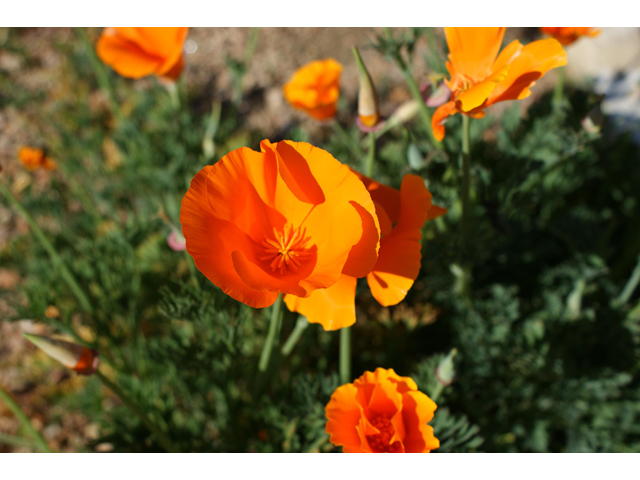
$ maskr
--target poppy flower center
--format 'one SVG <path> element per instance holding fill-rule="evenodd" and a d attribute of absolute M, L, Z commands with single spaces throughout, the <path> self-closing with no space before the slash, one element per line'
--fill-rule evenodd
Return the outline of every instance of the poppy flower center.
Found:
<path fill-rule="evenodd" d="M 278 271 L 283 275 L 289 269 L 295 273 L 301 265 L 310 255 L 309 246 L 310 237 L 305 236 L 306 230 L 294 227 L 290 225 L 284 227 L 283 232 L 273 229 L 274 238 L 267 238 L 263 241 L 263 245 L 265 254 L 259 260 L 270 262 L 270 266 L 273 272 Z"/>
<path fill-rule="evenodd" d="M 382 415 L 373 418 L 370 422 L 374 427 L 378 429 L 380 433 L 373 435 L 368 435 L 367 439 L 371 448 L 378 453 L 400 453 L 400 442 L 396 441 L 390 444 L 391 439 L 395 433 L 395 430 L 388 416 Z"/>

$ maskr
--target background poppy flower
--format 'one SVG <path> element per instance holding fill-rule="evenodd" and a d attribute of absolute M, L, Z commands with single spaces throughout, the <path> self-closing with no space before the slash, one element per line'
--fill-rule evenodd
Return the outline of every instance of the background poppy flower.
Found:
<path fill-rule="evenodd" d="M 153 74 L 174 80 L 178 78 L 184 64 L 182 50 L 188 31 L 188 27 L 110 27 L 104 29 L 96 45 L 96 50 L 99 57 L 104 63 L 110 66 L 119 74 L 125 77 L 137 79 Z"/>
<path fill-rule="evenodd" d="M 586 36 L 594 37 L 600 34 L 600 30 L 590 27 L 539 27 L 542 32 L 554 38 L 563 45 L 570 45 L 581 37 Z"/>
<path fill-rule="evenodd" d="M 335 116 L 336 112 L 336 106 L 340 93 L 340 76 L 342 69 L 342 65 L 336 61 L 329 59 L 313 61 L 297 70 L 283 88 L 285 97 L 292 106 L 305 112 L 312 117 L 318 120 L 326 120 Z"/>
<path fill-rule="evenodd" d="M 343 385 L 335 390 L 325 409 L 327 420 L 326 431 L 330 436 L 330 442 L 337 446 L 342 446 L 345 453 L 425 453 L 439 447 L 439 440 L 433 436 L 433 428 L 426 423 L 432 419 L 437 406 L 427 395 L 418 391 L 417 386 L 411 378 L 398 376 L 393 369 L 378 368 L 375 372 L 366 372 L 354 382 Z"/>
<path fill-rule="evenodd" d="M 485 114 L 484 109 L 498 102 L 526 98 L 531 94 L 530 88 L 550 69 L 566 65 L 566 53 L 558 41 L 554 39 L 539 40 L 524 46 L 517 40 L 510 43 L 498 55 L 504 34 L 505 28 L 465 27 L 450 27 L 444 29 L 450 53 L 447 67 L 451 78 L 444 81 L 451 90 L 450 101 L 438 108 L 432 118 L 432 126 L 436 140 L 441 141 L 445 133 L 444 123 L 449 116 L 458 113 L 481 119 Z"/>
<path fill-rule="evenodd" d="M 369 191 L 374 202 L 381 232 L 379 256 L 371 271 L 367 272 L 367 280 L 373 296 L 383 306 L 394 305 L 402 301 L 419 273 L 421 262 L 421 229 L 426 221 L 437 217 L 445 213 L 446 209 L 433 205 L 431 201 L 432 196 L 426 187 L 422 178 L 415 175 L 406 175 L 403 180 L 400 191 L 383 185 L 367 177 L 356 173 Z M 314 291 L 308 298 L 298 298 L 293 295 L 286 295 L 284 300 L 289 310 L 294 311 L 306 316 L 310 323 L 320 323 L 325 330 L 334 330 L 350 326 L 355 323 L 355 301 L 356 279 L 344 273 L 338 282 L 329 288 Z"/>
<path fill-rule="evenodd" d="M 183 200 L 180 218 L 187 249 L 201 272 L 230 296 L 253 307 L 265 307 L 274 303 L 280 291 L 307 298 L 316 289 L 329 287 L 338 281 L 342 272 L 354 277 L 363 277 L 372 269 L 377 259 L 379 244 L 379 225 L 370 194 L 355 174 L 325 151 L 309 144 L 284 141 L 273 144 L 264 139 L 259 153 L 244 147 L 230 152 L 214 165 L 205 167 L 194 178 Z"/>
<path fill-rule="evenodd" d="M 19 149 L 18 157 L 21 163 L 27 170 L 36 170 L 42 168 L 48 170 L 55 170 L 57 167 L 57 163 L 52 159 L 46 155 L 42 149 L 24 146 Z"/>

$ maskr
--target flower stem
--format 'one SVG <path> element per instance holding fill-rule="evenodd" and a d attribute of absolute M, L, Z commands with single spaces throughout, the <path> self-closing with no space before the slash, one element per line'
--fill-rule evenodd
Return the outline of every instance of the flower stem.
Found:
<path fill-rule="evenodd" d="M 376 138 L 375 133 L 369 133 L 369 147 L 367 155 L 367 160 L 365 168 L 365 175 L 371 178 L 373 174 L 376 152 Z"/>
<path fill-rule="evenodd" d="M 618 308 L 622 306 L 627 303 L 630 298 L 638 285 L 640 281 L 640 255 L 638 258 L 638 262 L 624 288 L 620 295 L 613 301 L 614 308 Z"/>
<path fill-rule="evenodd" d="M 286 357 L 290 354 L 297 344 L 303 333 L 309 325 L 309 323 L 306 317 L 302 315 L 298 317 L 295 327 L 289 336 L 281 349 L 281 352 L 284 357 Z"/>
<path fill-rule="evenodd" d="M 350 382 L 351 378 L 351 327 L 345 327 L 340 330 L 340 346 L 339 367 L 340 381 L 342 385 Z"/>
<path fill-rule="evenodd" d="M 0 190 L 20 213 L 30 226 L 34 235 L 39 241 L 49 255 L 51 262 L 61 275 L 75 296 L 83 310 L 90 314 L 93 314 L 93 309 L 88 298 L 73 276 L 56 250 L 46 237 L 34 219 L 4 183 L 0 181 Z"/>
<path fill-rule="evenodd" d="M 9 394 L 0 386 L 0 397 L 20 422 L 30 433 L 41 450 L 47 453 L 52 453 L 52 451 L 43 437 L 40 432 L 37 431 L 25 413 Z"/>
<path fill-rule="evenodd" d="M 282 307 L 284 294 L 280 293 L 278 296 L 276 301 L 273 306 L 269 329 L 263 348 L 260 359 L 258 368 L 260 372 L 266 372 L 277 335 L 279 334 L 282 318 L 283 311 Z"/>
<path fill-rule="evenodd" d="M 411 72 L 406 66 L 402 70 L 408 87 L 412 96 L 419 106 L 419 114 L 423 124 L 423 126 L 433 146 L 441 150 L 443 147 L 441 142 L 437 141 L 434 135 L 431 123 L 431 115 L 427 106 L 423 98 L 418 85 Z"/>
<path fill-rule="evenodd" d="M 553 95 L 552 101 L 552 105 L 557 108 L 561 105 L 563 97 L 564 90 L 565 76 L 565 67 L 561 67 L 558 69 L 558 73 Z"/>
<path fill-rule="evenodd" d="M 471 161 L 470 148 L 470 116 L 462 115 L 463 121 L 462 136 L 462 177 L 461 192 L 462 206 L 461 229 L 461 249 L 463 253 L 466 251 L 467 245 L 469 223 L 470 211 L 470 165 Z"/>
<path fill-rule="evenodd" d="M 331 124 L 335 132 L 339 137 L 344 146 L 346 146 L 356 158 L 361 159 L 364 155 L 364 153 L 360 146 L 352 139 L 339 123 L 338 121 L 332 121 Z"/>
<path fill-rule="evenodd" d="M 161 431 L 149 417 L 146 412 L 141 409 L 135 402 L 128 397 L 120 387 L 105 376 L 99 370 L 95 372 L 96 377 L 123 402 L 126 406 L 130 408 L 134 414 L 138 417 L 145 426 L 156 438 L 158 442 L 163 449 L 170 453 L 179 452 L 173 445 L 171 441 L 164 432 Z"/>

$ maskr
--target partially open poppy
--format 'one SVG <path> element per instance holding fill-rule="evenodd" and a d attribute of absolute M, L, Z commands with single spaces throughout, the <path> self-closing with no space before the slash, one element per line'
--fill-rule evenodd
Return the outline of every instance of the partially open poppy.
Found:
<path fill-rule="evenodd" d="M 35 170 L 39 169 L 54 170 L 57 168 L 57 164 L 52 158 L 48 157 L 42 149 L 24 146 L 19 149 L 18 156 L 22 165 L 29 170 Z"/>
<path fill-rule="evenodd" d="M 181 72 L 184 65 L 183 56 L 183 45 L 188 33 L 188 27 L 110 27 L 104 29 L 96 45 L 96 50 L 99 57 L 104 63 L 110 66 L 119 74 L 125 77 L 137 79 L 150 75 L 155 75 L 173 80 L 177 79 Z"/>
<path fill-rule="evenodd" d="M 61 340 L 33 334 L 23 333 L 24 337 L 26 338 L 52 358 L 61 363 L 68 368 L 73 370 L 82 375 L 91 375 L 97 370 L 98 362 L 98 352 L 77 344 Z"/>
<path fill-rule="evenodd" d="M 414 175 L 406 175 L 403 180 L 400 191 L 383 185 L 359 174 L 357 174 L 371 194 L 380 226 L 381 236 L 379 255 L 375 265 L 367 274 L 367 280 L 373 296 L 383 306 L 395 305 L 404 299 L 419 273 L 421 262 L 421 229 L 426 221 L 437 217 L 445 213 L 446 209 L 433 205 L 431 201 L 432 197 L 421 177 Z M 310 323 L 320 323 L 325 330 L 335 330 L 353 325 L 355 321 L 355 301 L 356 279 L 345 272 L 336 284 L 325 289 L 315 291 L 306 298 L 299 298 L 293 295 L 286 295 L 284 300 L 289 310 L 294 311 L 306 316 Z"/>
<path fill-rule="evenodd" d="M 336 116 L 336 106 L 340 93 L 340 76 L 342 69 L 342 65 L 336 61 L 329 59 L 313 61 L 297 70 L 283 88 L 285 97 L 292 106 L 305 112 L 312 117 L 318 120 L 326 120 Z"/>
<path fill-rule="evenodd" d="M 433 436 L 433 428 L 427 424 L 433 417 L 437 406 L 428 396 L 418 390 L 416 384 L 411 378 L 398 376 L 393 369 L 378 368 L 375 372 L 366 372 L 354 382 L 343 385 L 336 389 L 325 409 L 327 420 L 326 431 L 330 436 L 330 442 L 337 446 L 342 446 L 344 453 L 426 453 L 439 447 L 439 440 Z"/>
<path fill-rule="evenodd" d="M 253 307 L 265 307 L 273 304 L 280 292 L 308 298 L 316 289 L 327 288 L 339 281 L 341 273 L 360 278 L 368 274 L 376 263 L 379 246 L 379 226 L 374 204 L 368 191 L 355 174 L 328 153 L 307 143 L 284 141 L 273 144 L 264 139 L 259 153 L 245 147 L 235 150 L 222 158 L 214 165 L 203 168 L 194 178 L 183 200 L 180 217 L 187 250 L 202 273 L 230 296 Z"/>
<path fill-rule="evenodd" d="M 585 36 L 594 37 L 600 34 L 600 30 L 592 27 L 539 27 L 542 32 L 556 39 L 563 45 L 570 45 L 581 37 Z"/>
<path fill-rule="evenodd" d="M 449 116 L 459 113 L 475 118 L 482 118 L 485 114 L 484 109 L 496 103 L 509 100 L 523 99 L 531 95 L 531 88 L 548 70 L 566 65 L 567 61 L 566 54 L 559 42 L 554 39 L 539 40 L 524 46 L 517 40 L 510 43 L 498 55 L 504 34 L 505 27 L 450 27 L 444 29 L 450 53 L 447 68 L 451 78 L 444 81 L 451 90 L 450 101 L 438 108 L 432 118 L 432 126 L 436 140 L 441 141 L 445 133 L 444 123 Z"/>

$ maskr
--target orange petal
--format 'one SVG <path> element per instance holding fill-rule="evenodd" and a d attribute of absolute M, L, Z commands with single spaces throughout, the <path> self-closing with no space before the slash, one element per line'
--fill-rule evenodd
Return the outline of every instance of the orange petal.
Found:
<path fill-rule="evenodd" d="M 122 37 L 103 33 L 96 45 L 96 51 L 100 59 L 106 64 L 112 67 L 116 72 L 124 77 L 138 79 L 152 74 L 158 70 L 163 63 L 163 59 L 157 56 L 150 54 L 145 51 L 138 45 Z"/>
<path fill-rule="evenodd" d="M 492 66 L 498 54 L 505 31 L 505 27 L 445 27 L 445 33 L 450 53 L 449 58 L 455 72 L 468 77 L 476 83 L 482 81 L 490 74 Z"/>
<path fill-rule="evenodd" d="M 372 272 L 366 277 L 373 296 L 381 305 L 386 306 L 394 305 L 402 301 L 411 287 L 420 270 L 421 252 L 421 229 L 428 217 L 428 213 L 432 207 L 431 195 L 425 186 L 422 178 L 415 175 L 406 175 L 403 180 L 401 188 L 402 209 L 400 219 L 390 234 L 382 239 L 378 260 Z"/>
<path fill-rule="evenodd" d="M 312 62 L 298 69 L 283 88 L 284 95 L 288 102 L 296 108 L 303 110 L 311 116 L 319 120 L 325 120 L 334 116 L 336 112 L 336 105 L 340 92 L 340 76 L 342 69 L 342 65 L 332 59 L 328 59 Z"/>
<path fill-rule="evenodd" d="M 305 315 L 309 322 L 321 324 L 326 331 L 335 330 L 353 325 L 356 321 L 355 310 L 355 295 L 357 279 L 346 275 L 341 275 L 338 281 L 330 287 L 313 291 L 309 297 L 303 298 L 292 295 L 286 295 L 284 300 L 289 310 Z"/>
<path fill-rule="evenodd" d="M 359 172 L 352 170 L 355 175 L 361 180 L 369 192 L 373 201 L 377 204 L 383 207 L 387 216 L 392 224 L 397 222 L 400 216 L 400 205 L 401 203 L 399 190 L 389 187 L 359 173 Z"/>
<path fill-rule="evenodd" d="M 405 437 L 403 442 L 407 453 L 423 453 L 428 452 L 439 447 L 439 440 L 433 436 L 433 428 L 426 423 L 432 419 L 437 406 L 428 396 L 421 392 L 417 391 L 410 391 L 403 394 L 402 398 L 403 408 L 402 412 L 405 429 Z"/>
<path fill-rule="evenodd" d="M 332 395 L 330 401 L 325 408 L 327 422 L 325 430 L 330 436 L 330 442 L 338 446 L 342 446 L 345 453 L 357 453 L 361 452 L 361 440 L 356 429 L 362 417 L 362 410 L 356 400 L 357 388 L 352 384 L 346 384 L 336 389 Z"/>
<path fill-rule="evenodd" d="M 476 84 L 456 97 L 456 101 L 460 103 L 461 107 L 460 110 L 465 113 L 481 106 L 487 99 L 495 88 L 497 83 L 503 80 L 506 76 L 510 66 L 507 65 L 490 76 L 486 79 Z"/>
<path fill-rule="evenodd" d="M 449 116 L 453 115 L 458 112 L 455 101 L 450 101 L 440 106 L 434 113 L 432 117 L 432 128 L 434 136 L 437 141 L 442 141 L 444 137 L 445 133 L 445 129 L 444 124 Z"/>

